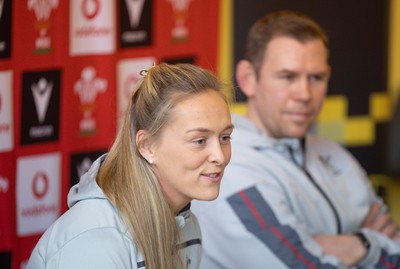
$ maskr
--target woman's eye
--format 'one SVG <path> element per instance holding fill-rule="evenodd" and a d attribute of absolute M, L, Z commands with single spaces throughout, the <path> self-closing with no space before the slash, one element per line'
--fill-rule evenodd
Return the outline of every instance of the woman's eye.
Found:
<path fill-rule="evenodd" d="M 206 143 L 206 140 L 204 139 L 197 139 L 199 140 L 195 140 L 194 143 L 200 145 L 202 145 Z"/>
<path fill-rule="evenodd" d="M 222 142 L 229 142 L 231 140 L 231 136 L 229 135 L 225 135 L 227 136 L 222 136 L 221 139 Z"/>

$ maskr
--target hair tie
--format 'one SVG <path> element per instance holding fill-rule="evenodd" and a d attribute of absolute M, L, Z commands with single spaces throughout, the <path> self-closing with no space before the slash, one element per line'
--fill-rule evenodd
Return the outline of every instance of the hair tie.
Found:
<path fill-rule="evenodd" d="M 152 66 L 148 69 L 142 69 L 139 73 L 140 76 L 145 77 L 147 74 L 149 69 L 152 68 L 155 67 L 156 63 L 154 61 L 152 65 Z"/>
<path fill-rule="evenodd" d="M 140 76 L 145 77 L 147 75 L 148 71 L 147 69 L 143 69 L 139 72 Z"/>

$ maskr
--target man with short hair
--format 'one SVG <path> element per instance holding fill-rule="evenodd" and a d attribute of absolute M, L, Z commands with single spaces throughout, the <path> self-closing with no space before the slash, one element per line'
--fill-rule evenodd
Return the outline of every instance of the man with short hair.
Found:
<path fill-rule="evenodd" d="M 319 268 L 400 268 L 400 241 L 398 228 L 380 198 L 375 194 L 364 170 L 351 154 L 338 144 L 310 133 L 310 129 L 321 109 L 326 93 L 331 70 L 328 63 L 329 47 L 325 33 L 315 21 L 303 14 L 283 11 L 265 15 L 253 25 L 248 35 L 245 58 L 237 64 L 236 77 L 239 86 L 247 98 L 247 112 L 246 116 L 233 115 L 235 130 L 232 136 L 232 159 L 225 172 L 218 199 L 211 203 L 194 202 L 192 208 L 199 220 L 203 236 L 203 257 L 201 268 L 206 269 L 264 268 L 279 269 Z"/>

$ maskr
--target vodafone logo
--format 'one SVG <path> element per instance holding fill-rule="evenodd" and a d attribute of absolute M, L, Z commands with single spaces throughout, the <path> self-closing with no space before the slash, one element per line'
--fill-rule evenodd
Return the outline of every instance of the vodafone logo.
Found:
<path fill-rule="evenodd" d="M 70 3 L 70 52 L 71 55 L 107 54 L 112 53 L 116 50 L 116 44 L 115 40 L 116 36 L 116 23 L 115 18 L 117 1 L 103 0 L 71 0 Z"/>
<path fill-rule="evenodd" d="M 100 9 L 100 4 L 99 0 L 83 0 L 82 2 L 81 9 L 84 16 L 89 20 L 93 19 L 98 13 Z"/>
<path fill-rule="evenodd" d="M 60 212 L 61 176 L 61 153 L 56 152 L 52 153 L 20 157 L 17 160 L 16 186 L 17 224 L 17 236 L 23 236 L 34 235 L 42 233 L 58 218 Z"/>
<path fill-rule="evenodd" d="M 32 191 L 34 195 L 37 199 L 41 199 L 45 196 L 48 191 L 49 187 L 49 181 L 47 175 L 43 172 L 38 171 L 35 175 L 32 182 Z"/>

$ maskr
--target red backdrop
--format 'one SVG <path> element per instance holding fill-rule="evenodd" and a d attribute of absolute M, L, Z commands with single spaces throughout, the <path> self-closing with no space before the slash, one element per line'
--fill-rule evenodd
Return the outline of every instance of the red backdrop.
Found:
<path fill-rule="evenodd" d="M 31 251 L 45 229 L 61 214 L 67 209 L 66 198 L 69 189 L 87 169 L 95 158 L 107 150 L 113 141 L 118 124 L 118 118 L 126 105 L 126 99 L 138 77 L 139 70 L 150 67 L 153 62 L 192 62 L 211 70 L 216 70 L 216 64 L 219 0 L 142 0 L 138 1 L 80 0 L 0 0 L 0 227 L 0 268 L 24 268 Z"/>

